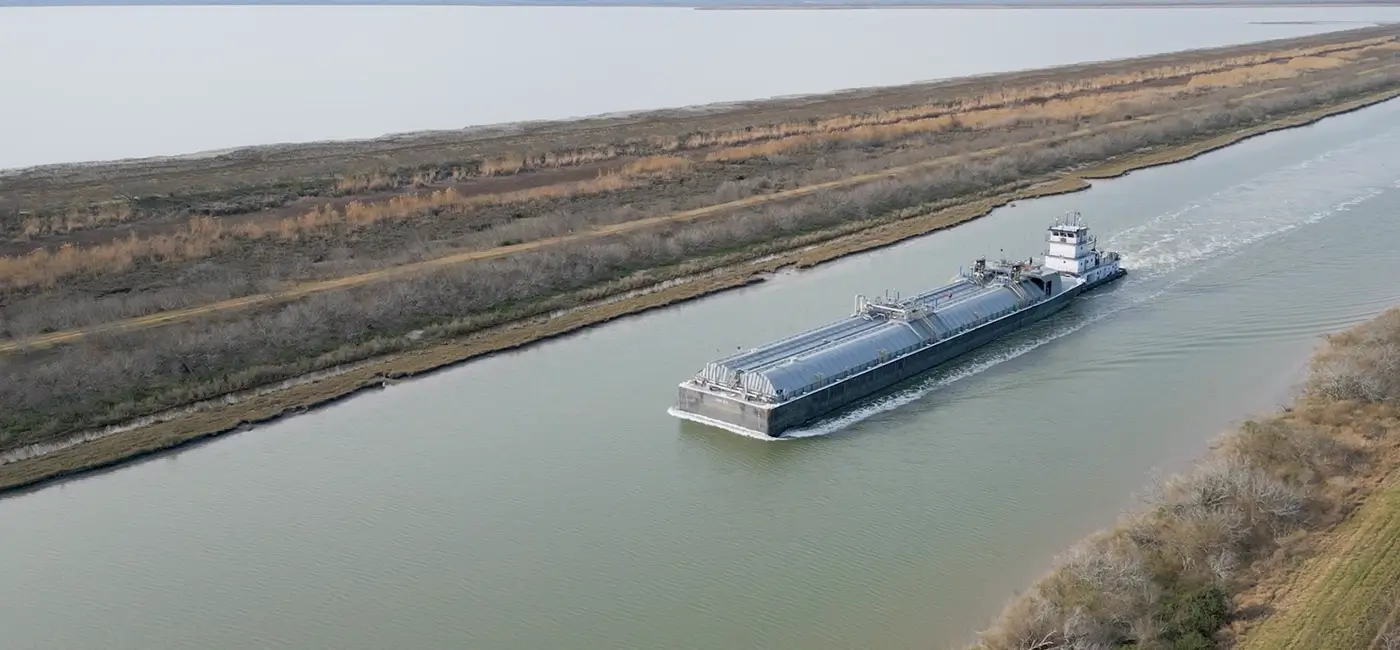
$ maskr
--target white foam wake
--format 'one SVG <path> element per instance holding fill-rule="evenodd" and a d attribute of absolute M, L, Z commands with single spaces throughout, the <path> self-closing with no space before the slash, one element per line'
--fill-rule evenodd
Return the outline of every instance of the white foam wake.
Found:
<path fill-rule="evenodd" d="M 1130 238 L 1117 235 L 1108 239 L 1106 248 L 1119 251 L 1124 256 L 1124 268 L 1139 272 L 1149 271 L 1156 275 L 1169 273 L 1187 265 L 1230 254 L 1255 243 L 1348 211 L 1353 207 L 1382 194 L 1384 188 L 1369 188 L 1327 207 L 1310 211 L 1299 217 L 1275 218 L 1266 214 L 1254 217 L 1238 217 L 1227 231 L 1209 229 L 1208 225 L 1220 225 L 1219 221 L 1213 224 L 1191 223 L 1184 218 L 1180 224 L 1152 233 L 1145 233 L 1135 242 Z M 1189 209 L 1176 214 L 1183 215 L 1190 213 Z"/>
<path fill-rule="evenodd" d="M 674 417 L 721 429 L 744 436 L 767 441 L 781 440 L 783 438 L 775 438 L 754 430 L 739 426 L 723 421 L 684 411 L 671 407 L 667 412 Z"/>
<path fill-rule="evenodd" d="M 1120 251 L 1130 275 L 1118 282 L 1120 291 L 1088 293 L 1083 299 L 1093 305 L 1085 315 L 1081 310 L 1072 322 L 1063 323 L 1064 313 L 1050 319 L 1061 323 L 1045 336 L 1006 347 L 1004 343 L 975 352 L 916 385 L 880 397 L 815 424 L 791 430 L 776 438 L 751 430 L 672 409 L 672 415 L 764 441 L 794 440 L 832 434 L 879 414 L 903 407 L 933 392 L 1017 358 L 1111 316 L 1155 300 L 1201 273 L 1201 261 L 1230 256 L 1257 242 L 1338 215 L 1393 188 L 1400 189 L 1400 181 L 1375 178 L 1377 168 L 1366 166 L 1364 158 L 1342 155 L 1377 144 L 1372 140 L 1333 150 L 1291 166 L 1253 177 L 1105 238 L 1105 249 Z M 1156 288 L 1134 296 L 1135 291 L 1158 284 Z M 1331 163 L 1320 170 L 1314 167 L 1324 162 Z"/>
<path fill-rule="evenodd" d="M 1113 303 L 1081 319 L 1060 326 L 1044 336 L 978 357 L 978 352 L 915 386 L 880 397 L 833 417 L 808 426 L 789 430 L 777 438 L 762 433 L 709 418 L 670 409 L 671 415 L 756 439 L 770 442 L 801 439 L 829 435 L 882 413 L 894 410 L 919 400 L 932 392 L 991 369 L 1083 329 L 1106 318 L 1154 300 L 1193 279 L 1201 270 L 1181 274 L 1151 292 L 1116 300 L 1122 292 L 1112 294 L 1090 293 L 1080 300 L 1109 299 Z M 1235 233 L 1233 237 L 1218 233 L 1207 237 L 1202 244 L 1183 249 L 1172 255 L 1163 255 L 1136 268 L 1123 282 L 1126 291 L 1178 270 L 1187 264 L 1231 253 L 1262 239 L 1289 231 L 1302 225 L 1316 223 L 1330 216 L 1343 212 L 1382 193 L 1382 189 L 1371 189 L 1290 223 L 1276 223 L 1273 228 Z M 1181 227 L 1160 232 L 1160 237 L 1137 251 L 1126 251 L 1125 260 L 1181 238 Z M 1202 207 L 1206 203 L 1196 203 L 1175 212 L 1158 217 L 1148 223 L 1169 223 Z"/>
<path fill-rule="evenodd" d="M 1385 192 L 1394 182 L 1385 168 L 1374 165 L 1374 150 L 1394 147 L 1393 136 L 1364 140 L 1322 154 L 1296 164 L 1257 175 L 1198 199 L 1178 210 L 1165 213 L 1104 238 L 1105 247 L 1124 254 L 1124 267 L 1132 271 L 1170 272 L 1185 265 L 1228 254 L 1259 241 L 1340 214 Z"/>

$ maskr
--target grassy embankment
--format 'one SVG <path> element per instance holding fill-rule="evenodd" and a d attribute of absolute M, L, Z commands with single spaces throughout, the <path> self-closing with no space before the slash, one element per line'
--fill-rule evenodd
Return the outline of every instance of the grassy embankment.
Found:
<path fill-rule="evenodd" d="M 977 646 L 986 650 L 1084 648 L 1204 649 L 1208 648 L 1365 650 L 1396 643 L 1396 607 L 1400 602 L 1400 485 L 1394 474 L 1400 466 L 1400 309 L 1391 309 L 1372 321 L 1330 338 L 1315 356 L 1304 393 L 1284 412 L 1245 424 L 1223 438 L 1210 455 L 1191 472 L 1164 480 L 1149 492 L 1144 510 L 1125 515 L 1114 528 L 1089 538 L 1062 556 L 1049 574 L 1010 604 Z"/>
<path fill-rule="evenodd" d="M 846 95 L 709 114 L 535 127 L 534 131 L 266 150 L 201 161 L 150 161 L 33 171 L 0 179 L 0 225 L 10 257 L 0 258 L 0 331 L 12 338 L 0 346 L 0 487 L 20 485 L 188 441 L 480 354 L 747 282 L 784 264 L 808 265 L 966 221 L 1010 200 L 1084 188 L 1085 180 L 1178 160 L 1248 137 L 1387 99 L 1400 89 L 1400 48 L 1393 29 L 1372 29 L 1288 41 Z M 101 427 L 199 403 L 198 408 L 108 437 Z M 402 160 L 398 167 L 361 170 L 365 157 Z"/>

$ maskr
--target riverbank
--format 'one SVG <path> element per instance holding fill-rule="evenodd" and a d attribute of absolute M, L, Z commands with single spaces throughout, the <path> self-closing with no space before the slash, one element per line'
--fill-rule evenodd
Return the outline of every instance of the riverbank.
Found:
<path fill-rule="evenodd" d="M 1060 70 L 1017 74 L 1035 84 L 982 94 L 988 79 L 948 82 L 945 102 L 668 139 L 669 151 L 574 150 L 573 157 L 486 158 L 439 190 L 417 184 L 428 173 L 340 178 L 343 197 L 300 199 L 321 202 L 304 214 L 285 206 L 239 213 L 227 201 L 258 203 L 251 189 L 219 190 L 226 214 L 194 216 L 183 231 L 179 218 L 210 194 L 130 195 L 118 209 L 104 202 L 82 214 L 32 214 L 9 244 L 32 252 L 12 259 L 0 307 L 10 332 L 41 326 L 48 331 L 2 343 L 8 360 L 0 397 L 15 407 L 0 411 L 0 486 L 15 488 L 104 466 L 320 405 L 366 389 L 624 316 L 754 282 L 785 266 L 808 266 L 961 223 L 1011 201 L 1084 189 L 1090 180 L 1184 159 L 1260 134 L 1391 99 L 1400 83 L 1393 30 L 1360 30 L 1251 50 L 1176 55 L 1174 67 L 1135 69 L 1117 61 L 1077 79 Z M 183 171 L 84 167 L 64 170 L 90 179 L 22 177 L 3 187 L 12 201 L 45 184 L 79 194 L 129 183 L 185 183 L 228 166 L 225 161 L 182 161 Z M 404 254 L 404 243 L 445 230 L 461 234 L 447 255 L 409 251 L 421 261 L 382 266 Z M 249 281 L 246 273 L 277 271 L 279 258 L 305 265 L 303 281 Z M 831 100 L 841 110 L 867 105 L 877 93 Z M 200 301 L 200 282 L 235 298 Z M 486 186 L 524 194 L 481 193 Z M 378 191 L 381 203 L 355 197 Z M 616 128 L 593 134 L 616 140 Z"/>
<path fill-rule="evenodd" d="M 1324 118 L 1357 110 L 1400 96 L 1398 89 L 1185 145 L 1160 149 L 1053 178 L 1038 179 L 1021 187 L 922 213 L 894 215 L 878 226 L 816 233 L 805 239 L 783 242 L 787 250 L 726 266 L 721 259 L 713 271 L 669 279 L 662 283 L 543 316 L 512 322 L 452 341 L 403 354 L 391 355 L 324 371 L 271 386 L 225 396 L 62 441 L 37 451 L 33 457 L 16 458 L 0 466 L 0 490 L 13 491 L 126 463 L 153 454 L 328 405 L 393 382 L 424 375 L 482 356 L 509 350 L 635 314 L 763 281 L 765 276 L 787 267 L 804 268 L 885 246 L 985 216 L 998 207 L 1016 201 L 1089 189 L 1089 179 L 1113 178 L 1141 169 L 1183 161 L 1268 132 L 1308 125 Z"/>
<path fill-rule="evenodd" d="M 1009 605 L 976 646 L 987 650 L 1084 647 L 1205 648 L 1215 647 L 1364 649 L 1389 639 L 1400 600 L 1400 488 L 1393 475 L 1400 466 L 1400 369 L 1391 363 L 1400 348 L 1400 309 L 1393 308 L 1368 322 L 1329 338 L 1314 356 L 1304 389 L 1291 406 L 1272 416 L 1247 422 L 1225 436 L 1193 470 L 1161 481 L 1149 490 L 1144 510 L 1124 515 L 1113 529 L 1090 537 L 1060 557 L 1051 572 Z"/>

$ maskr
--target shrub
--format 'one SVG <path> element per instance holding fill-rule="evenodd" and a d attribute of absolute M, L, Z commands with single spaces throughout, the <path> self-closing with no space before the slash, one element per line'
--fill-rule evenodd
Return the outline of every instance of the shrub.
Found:
<path fill-rule="evenodd" d="M 1167 594 L 1157 605 L 1153 617 L 1159 629 L 1157 638 L 1172 650 L 1210 650 L 1216 646 L 1210 637 L 1229 620 L 1229 597 L 1223 588 L 1213 583 Z"/>
<path fill-rule="evenodd" d="M 1314 360 L 1308 391 L 1313 395 L 1336 400 L 1356 400 L 1368 402 L 1386 402 L 1400 400 L 1400 314 L 1387 313 L 1367 324 L 1331 338 L 1321 354 Z"/>
<path fill-rule="evenodd" d="M 1163 481 L 1147 494 L 1145 510 L 1127 515 L 1110 531 L 1096 535 L 1058 560 L 1050 573 L 1010 603 L 978 643 L 981 650 L 1008 650 L 1137 647 L 1156 650 L 1204 650 L 1218 647 L 1214 636 L 1231 620 L 1231 597 L 1250 581 L 1240 575 L 1280 548 L 1280 540 L 1300 529 L 1317 530 L 1336 520 L 1314 514 L 1344 512 L 1346 503 L 1342 492 L 1328 489 L 1340 480 L 1358 477 L 1383 457 L 1372 450 L 1389 447 L 1382 438 L 1393 410 L 1357 408 L 1355 392 L 1335 390 L 1337 386 L 1367 386 L 1376 391 L 1365 394 L 1375 399 L 1400 381 L 1400 368 L 1376 358 L 1376 353 L 1400 344 L 1400 307 L 1365 324 L 1331 338 L 1317 354 L 1309 380 L 1313 390 L 1288 413 L 1245 423 L 1194 469 Z M 1400 633 L 1383 633 L 1374 647 L 1400 649 Z"/>

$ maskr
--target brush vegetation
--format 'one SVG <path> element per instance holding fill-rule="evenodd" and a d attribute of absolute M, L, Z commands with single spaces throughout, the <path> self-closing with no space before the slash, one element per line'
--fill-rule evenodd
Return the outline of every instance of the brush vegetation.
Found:
<path fill-rule="evenodd" d="M 1011 603 L 975 646 L 981 650 L 1120 649 L 1202 650 L 1230 646 L 1244 633 L 1243 647 L 1363 650 L 1373 642 L 1395 644 L 1394 624 L 1388 621 L 1400 592 L 1400 549 L 1392 542 L 1400 536 L 1400 488 L 1384 479 L 1400 465 L 1400 309 L 1393 308 L 1370 322 L 1330 338 L 1314 358 L 1304 392 L 1286 412 L 1246 422 L 1228 435 L 1193 470 L 1158 482 L 1149 489 L 1142 509 L 1124 516 L 1114 528 L 1086 539 L 1061 556 L 1049 573 Z M 1271 611 L 1272 597 L 1259 603 L 1262 587 L 1312 554 L 1328 589 L 1306 586 L 1334 598 L 1307 601 L 1285 615 Z M 1324 544 L 1331 532 L 1364 502 L 1358 518 L 1367 523 L 1383 513 L 1384 526 L 1369 526 L 1375 546 Z M 1348 521 L 1340 530 L 1349 532 L 1356 522 Z"/>
<path fill-rule="evenodd" d="M 1055 182 L 1083 188 L 1074 173 L 1106 161 L 1145 160 L 1179 146 L 1255 129 L 1303 114 L 1400 91 L 1399 28 L 1378 28 L 1285 41 L 844 95 L 794 105 L 781 101 L 716 112 L 522 127 L 516 131 L 257 150 L 197 161 L 154 161 L 32 170 L 0 179 L 0 339 L 10 339 L 0 360 L 0 452 L 379 355 L 412 350 L 480 330 L 928 214 L 936 210 Z M 191 310 L 158 330 L 110 327 L 124 319 Z M 59 346 L 25 346 L 52 333 L 65 333 Z M 398 164 L 359 170 L 365 159 L 396 160 Z"/>

